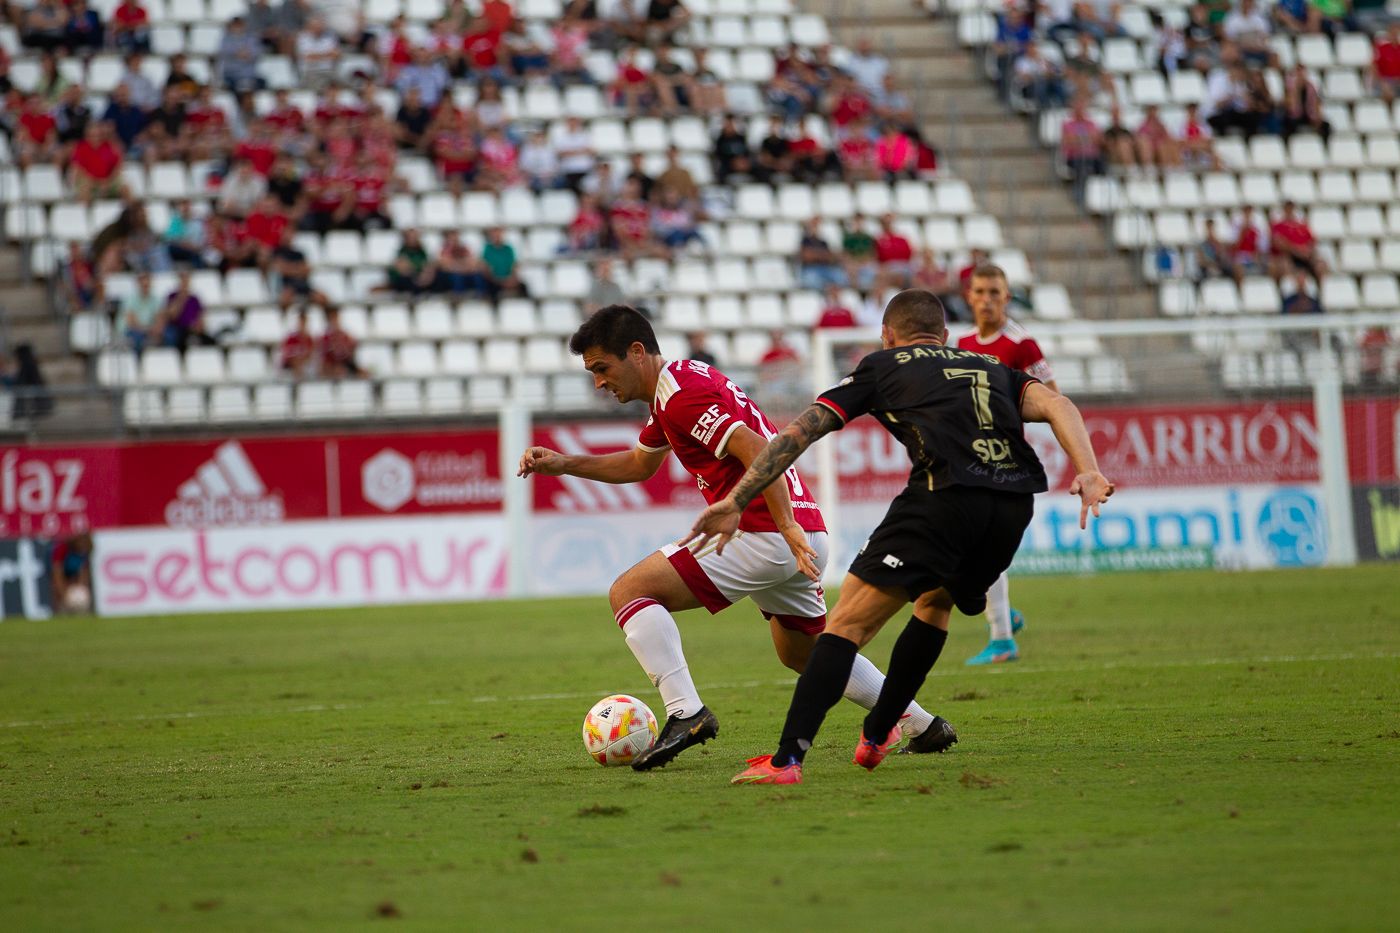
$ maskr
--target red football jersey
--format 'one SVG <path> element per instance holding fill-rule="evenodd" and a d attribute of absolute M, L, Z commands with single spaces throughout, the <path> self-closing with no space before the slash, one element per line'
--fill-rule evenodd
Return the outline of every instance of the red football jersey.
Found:
<path fill-rule="evenodd" d="M 993 355 L 1010 368 L 1024 372 L 1042 382 L 1053 380 L 1053 372 L 1038 345 L 1021 326 L 1009 320 L 1003 328 L 995 337 L 985 341 L 975 332 L 962 337 L 956 345 L 960 349 Z"/>
<path fill-rule="evenodd" d="M 650 453 L 670 448 L 685 468 L 696 477 L 699 490 L 709 504 L 726 497 L 744 474 L 745 466 L 736 458 L 727 456 L 727 444 L 735 429 L 743 424 L 767 439 L 777 434 L 770 421 L 737 385 L 715 368 L 694 359 L 668 363 L 660 374 L 649 420 L 639 436 L 638 446 Z M 785 474 L 796 522 L 806 531 L 826 531 L 822 516 L 810 492 L 793 466 Z M 762 495 L 750 502 L 740 519 L 740 530 L 770 533 L 778 530 Z"/>

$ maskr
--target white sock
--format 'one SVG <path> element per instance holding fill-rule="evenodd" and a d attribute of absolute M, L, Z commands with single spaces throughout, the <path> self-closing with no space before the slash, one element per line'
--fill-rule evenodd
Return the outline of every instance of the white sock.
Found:
<path fill-rule="evenodd" d="M 668 716 L 684 718 L 695 715 L 703 706 L 689 671 L 681 646 L 680 634 L 673 617 L 663 606 L 650 598 L 639 598 L 629 603 L 618 612 L 616 617 L 625 635 L 626 643 L 651 681 L 659 690 Z"/>
<path fill-rule="evenodd" d="M 861 654 L 857 654 L 844 693 L 845 697 L 866 710 L 873 709 L 884 682 L 884 676 L 875 665 Z M 912 702 L 898 723 L 904 734 L 911 737 L 921 734 L 931 725 L 933 717 L 916 702 Z"/>
<path fill-rule="evenodd" d="M 1011 608 L 1009 596 L 1009 583 L 1007 575 L 1004 571 L 986 593 L 987 605 L 986 616 L 989 623 L 991 640 L 1009 640 L 1013 637 L 1011 627 Z"/>

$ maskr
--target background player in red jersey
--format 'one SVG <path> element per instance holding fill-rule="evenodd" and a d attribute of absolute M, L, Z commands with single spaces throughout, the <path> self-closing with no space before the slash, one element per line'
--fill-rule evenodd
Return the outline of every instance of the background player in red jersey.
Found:
<path fill-rule="evenodd" d="M 738 535 L 720 555 L 715 548 L 688 549 L 672 543 L 649 555 L 616 579 L 609 592 L 611 607 L 629 647 L 664 699 L 668 717 L 656 744 L 632 763 L 638 771 L 664 766 L 690 746 L 716 736 L 718 721 L 701 701 L 684 658 L 673 612 L 701 607 L 715 613 L 748 596 L 768 620 L 777 655 L 786 666 L 800 673 L 826 621 L 826 607 L 819 581 L 828 553 L 825 524 L 814 500 L 794 468 L 766 488 L 742 513 Z M 655 474 L 671 450 L 694 476 L 707 502 L 724 498 L 776 430 L 744 392 L 715 368 L 698 360 L 665 361 L 648 319 L 630 307 L 611 304 L 592 315 L 570 339 L 570 350 L 581 356 L 598 389 L 607 389 L 621 403 L 644 399 L 652 411 L 634 449 L 599 456 L 567 456 L 543 447 L 529 447 L 521 458 L 518 474 L 570 475 L 611 483 L 639 482 Z M 900 721 L 912 752 L 943 751 L 958 739 L 949 723 L 911 703 Z M 858 655 L 843 695 L 869 710 L 877 699 L 885 677 L 866 659 Z"/>
<path fill-rule="evenodd" d="M 1023 372 L 1037 379 L 1051 390 L 1058 391 L 1051 368 L 1038 345 L 1021 326 L 1009 320 L 1007 310 L 1011 295 L 1008 281 L 1001 267 L 983 263 L 973 269 L 967 292 L 977 331 L 960 338 L 957 348 L 993 355 L 1010 368 Z M 989 624 L 989 643 L 981 652 L 966 661 L 970 665 L 991 664 L 1017 660 L 1020 654 L 1013 634 L 1024 624 L 1021 615 L 1010 607 L 1008 574 L 1002 573 L 987 594 L 987 616 Z"/>

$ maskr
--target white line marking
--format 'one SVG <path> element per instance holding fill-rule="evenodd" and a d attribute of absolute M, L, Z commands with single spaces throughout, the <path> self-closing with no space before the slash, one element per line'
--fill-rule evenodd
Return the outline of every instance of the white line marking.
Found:
<path fill-rule="evenodd" d="M 1039 667 L 1018 662 L 1014 665 L 1001 665 L 985 672 L 992 674 L 1017 674 L 1066 673 L 1143 668 L 1182 668 L 1281 663 L 1303 663 L 1400 659 L 1400 652 L 1348 653 L 1305 655 L 1273 655 L 1233 658 L 1210 658 L 1190 660 L 1116 662 L 1054 667 Z M 349 711 L 381 707 L 380 704 L 336 703 L 234 710 L 191 711 L 111 717 L 78 717 L 41 720 L 19 720 L 0 723 L 0 728 L 11 729 L 187 719 Z M 517 695 L 481 695 L 462 699 L 432 699 L 408 705 L 444 706 L 506 702 L 521 703 L 592 699 L 607 695 L 608 691 L 595 690 Z M 705 684 L 706 690 L 737 690 L 773 687 L 792 687 L 796 678 Z M 973 673 L 963 669 L 950 667 L 931 672 L 930 676 L 946 677 Z"/>

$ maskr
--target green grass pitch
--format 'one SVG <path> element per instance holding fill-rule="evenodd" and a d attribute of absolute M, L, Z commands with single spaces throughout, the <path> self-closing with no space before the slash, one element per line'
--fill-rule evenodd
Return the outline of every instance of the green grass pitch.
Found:
<path fill-rule="evenodd" d="M 680 621 L 696 680 L 721 721 L 721 737 L 655 774 L 600 768 L 583 753 L 578 727 L 589 705 L 608 692 L 631 692 L 660 707 L 599 599 L 128 620 L 65 619 L 0 625 L 0 930 L 542 929 L 1237 930 L 1396 929 L 1400 871 L 1400 569 L 1387 565 L 1340 571 L 1150 575 L 1013 581 L 1013 602 L 1028 615 L 1021 663 L 984 670 L 962 666 L 986 637 L 981 620 L 961 619 L 920 700 L 956 724 L 963 741 L 945 756 L 894 756 L 872 774 L 850 765 L 859 712 L 844 701 L 827 721 L 799 788 L 730 787 L 745 757 L 773 749 L 793 678 L 777 664 L 757 612 L 746 604 L 715 617 L 686 612 Z M 869 650 L 883 668 L 898 620 Z"/>

